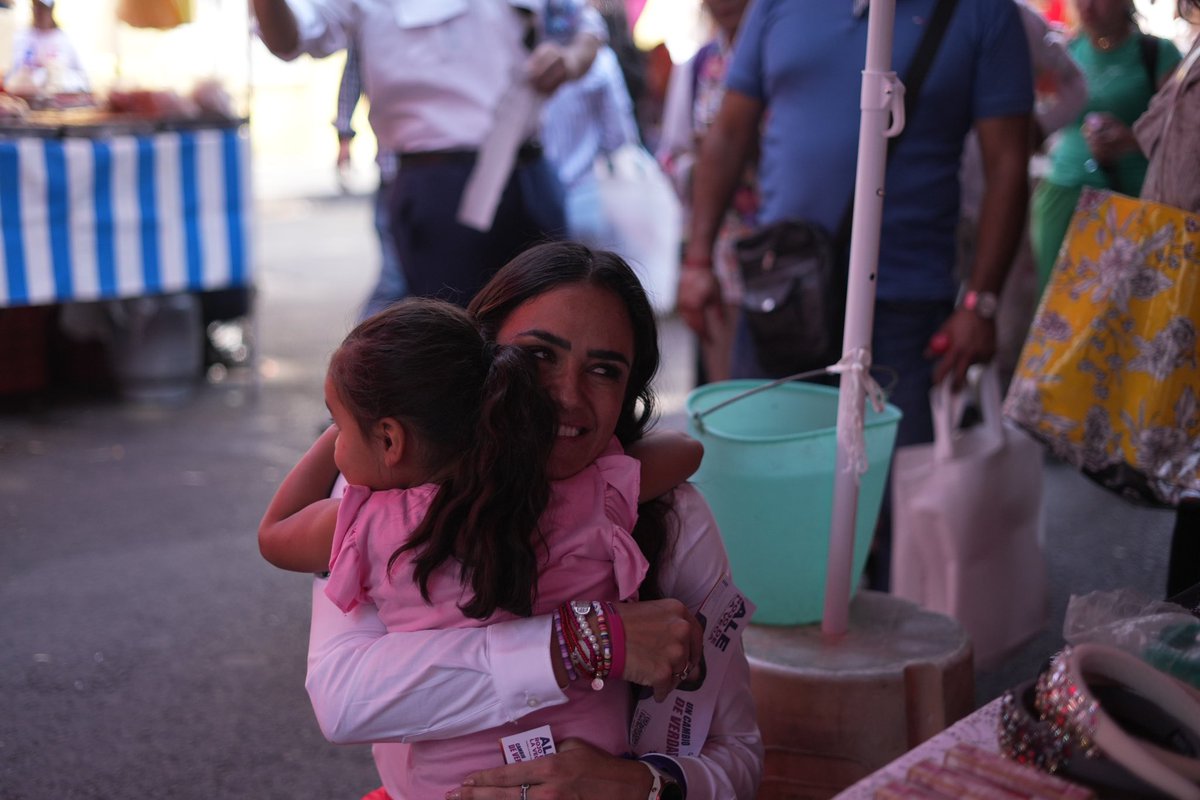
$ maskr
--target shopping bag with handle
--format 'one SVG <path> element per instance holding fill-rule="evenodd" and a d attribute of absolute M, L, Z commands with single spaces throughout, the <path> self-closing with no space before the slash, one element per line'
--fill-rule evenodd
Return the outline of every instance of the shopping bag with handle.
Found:
<path fill-rule="evenodd" d="M 898 448 L 892 468 L 893 516 L 892 593 L 957 619 L 973 641 L 977 666 L 991 664 L 1042 630 L 1047 614 L 1047 577 L 1042 545 L 1042 449 L 1033 439 L 1003 421 L 998 375 L 991 364 L 979 374 L 976 395 L 982 421 L 967 428 L 959 427 L 970 392 L 953 393 L 948 379 L 931 390 L 931 407 L 935 431 L 935 442 Z"/>
<path fill-rule="evenodd" d="M 1200 216 L 1176 208 L 1100 190 L 1085 189 L 1024 346 L 1004 408 L 1006 415 L 1049 447 L 1054 454 L 1103 485 L 1132 500 L 1154 505 L 1176 506 L 1182 498 L 1200 496 L 1200 368 L 1196 330 L 1200 314 Z"/>
<path fill-rule="evenodd" d="M 641 281 L 656 313 L 666 315 L 674 310 L 679 270 L 679 245 L 682 227 L 682 209 L 673 188 L 652 155 L 641 145 L 629 143 L 612 153 L 597 156 L 594 168 L 604 212 L 619 239 L 613 248 L 627 260 Z"/>

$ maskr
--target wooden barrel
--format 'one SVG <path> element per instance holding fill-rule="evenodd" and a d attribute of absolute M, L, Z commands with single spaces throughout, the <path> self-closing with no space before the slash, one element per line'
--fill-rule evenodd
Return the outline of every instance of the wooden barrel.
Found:
<path fill-rule="evenodd" d="M 910 602 L 877 592 L 860 591 L 851 603 L 849 630 L 839 641 L 827 641 L 817 625 L 786 627 L 750 625 L 744 639 L 751 670 L 751 681 L 766 752 L 765 773 L 758 800 L 823 800 L 881 767 L 964 716 L 974 709 L 974 679 L 971 644 L 963 629 L 951 618 L 922 610 Z"/>

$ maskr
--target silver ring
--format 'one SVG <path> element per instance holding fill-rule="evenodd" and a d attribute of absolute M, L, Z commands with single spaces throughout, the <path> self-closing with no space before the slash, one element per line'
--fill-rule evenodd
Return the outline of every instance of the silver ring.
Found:
<path fill-rule="evenodd" d="M 686 664 L 683 670 L 673 675 L 679 682 L 686 680 L 691 668 L 691 663 Z"/>
<path fill-rule="evenodd" d="M 520 787 L 521 793 L 520 800 L 527 800 L 528 796 L 528 792 L 530 788 L 530 784 L 522 784 Z"/>

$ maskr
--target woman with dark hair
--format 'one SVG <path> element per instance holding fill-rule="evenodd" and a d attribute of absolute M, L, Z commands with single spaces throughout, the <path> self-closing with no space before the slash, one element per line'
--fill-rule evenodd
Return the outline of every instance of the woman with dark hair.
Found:
<path fill-rule="evenodd" d="M 1084 185 L 1107 189 L 1137 197 L 1148 165 L 1129 128 L 1146 109 L 1150 98 L 1180 60 L 1179 52 L 1170 41 L 1148 36 L 1138 26 L 1132 0 L 1076 0 L 1082 30 L 1068 44 L 1068 49 L 1086 78 L 1089 97 L 1082 114 L 1061 129 L 1061 135 L 1050 153 L 1050 171 L 1033 192 L 1030 233 L 1038 274 L 1039 294 L 1043 293 Z"/>
<path fill-rule="evenodd" d="M 561 428 L 554 402 L 541 384 L 540 365 L 523 346 L 494 344 L 465 310 L 439 299 L 407 298 L 355 326 L 331 358 L 324 390 L 333 423 L 289 473 L 274 496 L 259 531 L 260 549 L 269 562 L 294 571 L 330 571 L 326 594 L 343 611 L 368 603 L 392 632 L 481 627 L 500 621 L 551 613 L 557 637 L 563 630 L 563 653 L 576 652 L 578 661 L 563 660 L 568 686 L 569 704 L 543 708 L 527 721 L 530 728 L 551 724 L 557 737 L 582 740 L 620 754 L 629 742 L 629 687 L 608 678 L 624 653 L 612 632 L 619 624 L 619 601 L 635 599 L 649 565 L 631 536 L 640 496 L 652 500 L 685 480 L 700 463 L 701 445 L 682 436 L 652 437 L 636 461 L 610 438 L 602 454 L 564 480 L 549 480 L 550 452 Z M 412 745 L 405 771 L 387 776 L 386 789 L 393 797 L 438 797 L 457 787 L 473 771 L 502 763 L 495 742 L 512 732 L 503 728 Z M 567 637 L 609 646 L 566 650 Z M 348 486 L 330 498 L 328 488 L 341 472 Z"/>
<path fill-rule="evenodd" d="M 376 611 L 361 606 L 345 616 L 325 598 L 322 581 L 316 581 L 307 685 L 321 729 L 332 742 L 373 742 L 376 766 L 385 777 L 407 767 L 410 742 L 444 739 L 512 723 L 513 733 L 521 731 L 521 718 L 535 710 L 565 702 L 569 679 L 560 656 L 550 615 L 527 617 L 482 628 L 386 634 Z M 654 398 L 649 384 L 659 364 L 657 332 L 651 307 L 634 273 L 617 255 L 559 242 L 530 249 L 501 269 L 468 306 L 491 340 L 523 349 L 538 361 L 540 380 L 558 407 L 558 429 L 547 467 L 547 477 L 558 481 L 579 473 L 600 455 L 614 434 L 626 448 L 642 437 L 654 417 Z M 761 775 L 763 751 L 749 688 L 749 667 L 739 646 L 725 673 L 707 737 L 699 756 L 620 758 L 573 740 L 561 741 L 556 755 L 477 773 L 448 797 L 534 799 L 563 797 L 643 800 L 649 796 L 701 799 L 753 798 Z M 636 601 L 619 608 L 626 641 L 622 680 L 652 688 L 659 699 L 677 686 L 700 661 L 703 634 L 693 615 L 718 579 L 729 572 L 729 562 L 711 513 L 694 488 L 684 485 L 654 502 L 641 505 L 633 536 L 651 566 Z"/>
<path fill-rule="evenodd" d="M 1142 198 L 1200 214 L 1200 141 L 1195 134 L 1200 128 L 1200 37 L 1197 37 L 1182 63 L 1151 100 L 1147 110 L 1132 128 L 1141 149 L 1150 160 L 1141 194 Z M 1167 595 L 1172 596 L 1200 583 L 1200 497 L 1183 500 L 1177 512 L 1168 566 Z M 1200 0 L 1178 0 L 1178 14 L 1193 24 L 1200 24 Z"/>

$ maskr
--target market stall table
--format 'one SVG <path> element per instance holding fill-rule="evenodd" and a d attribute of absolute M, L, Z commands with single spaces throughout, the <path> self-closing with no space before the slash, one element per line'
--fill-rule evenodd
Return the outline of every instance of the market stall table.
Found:
<path fill-rule="evenodd" d="M 189 362 L 194 343 L 202 341 L 208 315 L 200 311 L 201 301 L 232 310 L 215 316 L 219 319 L 249 316 L 253 274 L 249 249 L 251 220 L 249 148 L 245 119 L 154 119 L 90 109 L 31 112 L 25 120 L 0 126 L 0 310 L 152 297 L 177 307 L 185 301 L 193 307 L 183 325 L 190 330 L 173 345 L 160 333 L 154 358 L 143 348 L 131 353 L 127 339 L 113 342 L 117 372 L 139 360 L 151 371 L 161 370 L 151 362 L 180 364 L 172 368 L 199 377 L 200 364 Z M 187 357 L 176 358 L 169 349 L 187 348 Z"/>
<path fill-rule="evenodd" d="M 95 125 L 55 124 L 43 115 L 41 124 L 0 127 L 0 306 L 44 305 L 251 286 L 250 233 L 249 146 L 243 121 L 197 124 L 189 129 L 149 131 L 147 122 Z"/>
<path fill-rule="evenodd" d="M 872 800 L 877 789 L 890 780 L 903 780 L 911 766 L 930 757 L 940 763 L 945 753 L 956 744 L 966 743 L 994 752 L 999 752 L 999 721 L 1001 698 L 996 698 L 946 729 L 835 796 L 834 800 Z"/>

